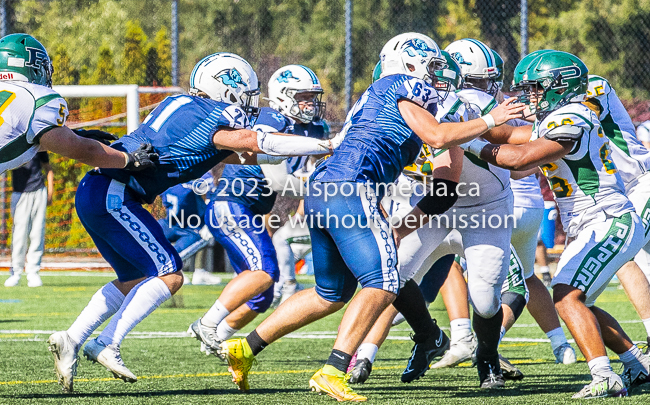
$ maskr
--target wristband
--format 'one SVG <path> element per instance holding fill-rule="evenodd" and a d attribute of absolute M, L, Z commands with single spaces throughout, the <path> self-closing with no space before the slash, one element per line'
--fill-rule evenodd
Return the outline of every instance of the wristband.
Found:
<path fill-rule="evenodd" d="M 493 116 L 489 113 L 480 117 L 487 125 L 488 129 L 489 130 L 495 127 L 496 125 L 496 123 Z"/>

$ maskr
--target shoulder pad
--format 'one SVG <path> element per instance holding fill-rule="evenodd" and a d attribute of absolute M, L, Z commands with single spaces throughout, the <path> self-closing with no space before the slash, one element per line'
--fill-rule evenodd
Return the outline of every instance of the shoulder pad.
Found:
<path fill-rule="evenodd" d="M 576 141 L 580 139 L 584 132 L 584 128 L 578 126 L 568 125 L 563 125 L 550 129 L 549 131 L 545 132 L 544 137 L 549 140 L 558 142 L 567 141 Z"/>
<path fill-rule="evenodd" d="M 589 80 L 587 94 L 587 99 L 594 98 L 606 95 L 611 92 L 611 87 L 608 81 L 602 77 L 593 75 L 589 75 Z"/>

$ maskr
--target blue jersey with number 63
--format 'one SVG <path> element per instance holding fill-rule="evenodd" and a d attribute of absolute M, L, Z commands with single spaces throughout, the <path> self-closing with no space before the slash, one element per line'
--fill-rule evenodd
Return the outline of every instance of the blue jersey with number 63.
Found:
<path fill-rule="evenodd" d="M 423 141 L 411 130 L 402 117 L 398 107 L 398 101 L 402 99 L 409 100 L 419 105 L 435 116 L 437 109 L 438 96 L 435 88 L 418 78 L 399 74 L 384 77 L 373 83 L 357 102 L 349 113 L 342 131 L 346 132 L 345 138 L 339 148 L 334 151 L 333 155 L 317 168 L 311 178 L 316 181 L 325 182 L 357 182 L 390 183 L 394 181 L 406 166 L 414 162 L 420 151 Z"/>
<path fill-rule="evenodd" d="M 249 128 L 248 118 L 240 107 L 205 98 L 183 95 L 168 97 L 155 109 L 147 117 L 138 129 L 110 145 L 116 149 L 127 152 L 132 152 L 139 148 L 142 143 L 150 143 L 160 156 L 157 170 L 150 169 L 138 172 L 134 172 L 121 169 L 101 169 L 101 173 L 123 183 L 145 203 L 152 203 L 157 196 L 172 186 L 198 178 L 233 152 L 228 150 L 218 150 L 213 143 L 213 135 L 219 128 L 231 128 L 236 129 Z"/>

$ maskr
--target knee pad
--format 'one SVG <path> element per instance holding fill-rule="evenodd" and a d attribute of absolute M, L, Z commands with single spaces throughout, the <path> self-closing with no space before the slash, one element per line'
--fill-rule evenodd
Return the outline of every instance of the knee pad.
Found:
<path fill-rule="evenodd" d="M 527 303 L 525 297 L 519 294 L 512 292 L 508 291 L 502 294 L 502 303 L 509 306 L 515 316 L 515 320 L 519 318 L 521 314 Z"/>

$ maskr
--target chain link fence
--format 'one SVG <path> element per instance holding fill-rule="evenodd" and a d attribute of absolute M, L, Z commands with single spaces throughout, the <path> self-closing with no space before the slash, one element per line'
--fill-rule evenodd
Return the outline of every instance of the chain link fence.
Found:
<path fill-rule="evenodd" d="M 210 0 L 149 0 L 145 2 L 109 0 L 0 0 L 0 21 L 6 32 L 27 32 L 39 39 L 49 51 L 55 67 L 54 84 L 137 84 L 145 86 L 168 86 L 175 84 L 187 88 L 192 67 L 205 55 L 222 51 L 238 53 L 249 61 L 257 71 L 264 96 L 270 74 L 285 64 L 298 63 L 312 68 L 323 82 L 328 119 L 335 131 L 345 118 L 348 100 L 355 101 L 371 82 L 372 72 L 384 43 L 399 32 L 414 31 L 429 35 L 443 48 L 454 40 L 468 37 L 480 39 L 501 54 L 505 62 L 505 84 L 510 84 L 513 69 L 520 58 L 522 46 L 530 51 L 549 48 L 571 52 L 583 59 L 592 73 L 604 76 L 612 83 L 636 123 L 649 119 L 650 69 L 650 2 L 637 0 L 539 0 L 528 3 L 524 0 Z M 71 100 L 71 110 L 96 116 L 108 116 L 125 113 L 123 100 Z M 9 182 L 0 191 L 0 213 L 4 229 L 0 229 L 0 248 L 8 242 Z M 60 170 L 55 179 L 65 183 L 65 189 L 75 186 L 74 181 L 62 180 L 67 167 L 55 159 Z M 349 40 L 351 58 L 346 60 L 346 32 Z M 522 27 L 522 2 L 527 13 Z M 125 129 L 118 125 L 114 130 L 123 135 Z"/>

